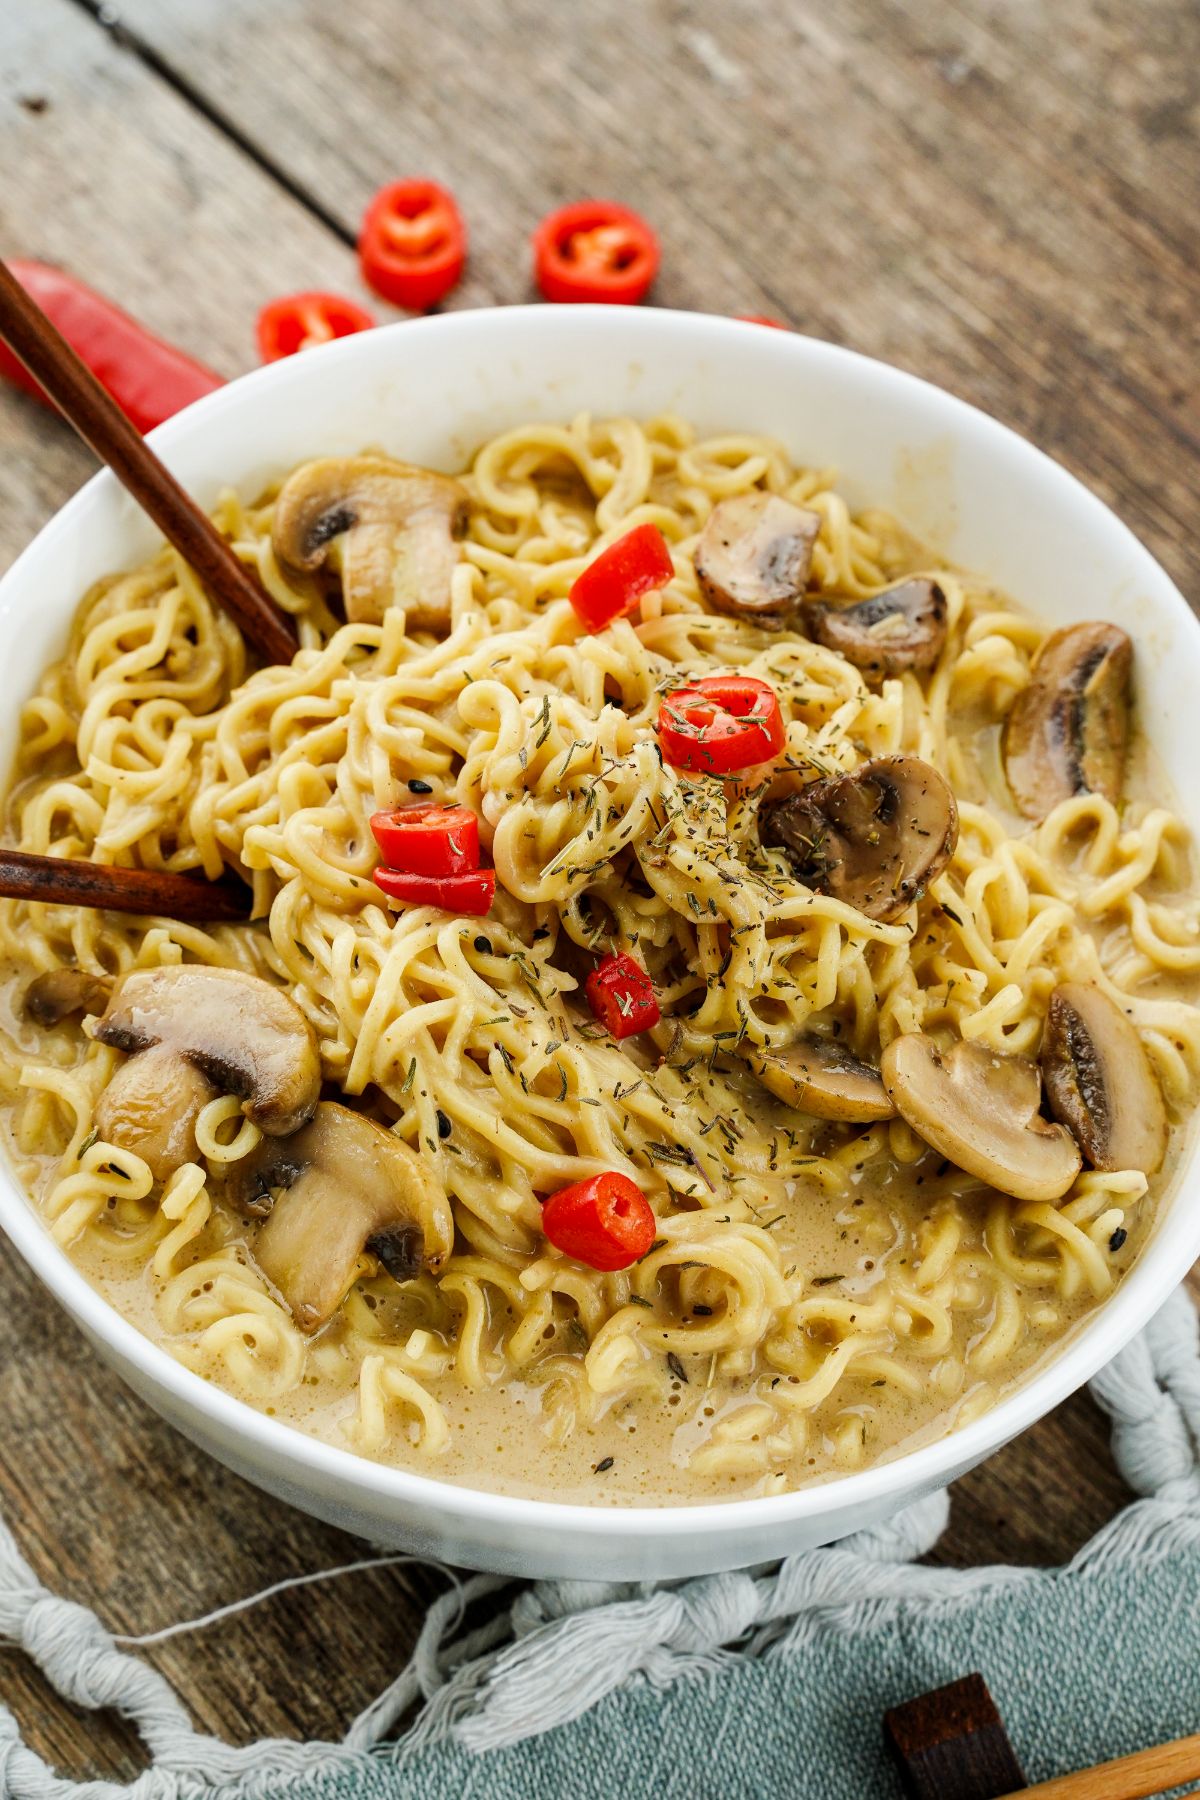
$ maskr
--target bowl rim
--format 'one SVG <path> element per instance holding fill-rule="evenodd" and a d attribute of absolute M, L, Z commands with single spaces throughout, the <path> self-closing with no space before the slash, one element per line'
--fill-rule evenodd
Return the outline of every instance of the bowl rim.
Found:
<path fill-rule="evenodd" d="M 1181 1189 L 1196 1176 L 1192 1167 L 1177 1172 L 1169 1220 L 1160 1220 L 1114 1291 L 1061 1339 L 1009 1393 L 970 1423 L 853 1472 L 827 1477 L 778 1495 L 636 1504 L 566 1502 L 505 1493 L 373 1461 L 266 1414 L 178 1362 L 94 1288 L 56 1241 L 5 1156 L 0 1162 L 0 1225 L 22 1258 L 83 1329 L 112 1349 L 120 1364 L 186 1414 L 200 1414 L 227 1440 L 248 1445 L 304 1487 L 355 1495 L 376 1515 L 390 1502 L 389 1516 L 440 1513 L 467 1534 L 479 1526 L 496 1533 L 536 1524 L 576 1541 L 603 1533 L 619 1540 L 754 1536 L 844 1510 L 863 1510 L 895 1493 L 906 1502 L 982 1459 L 1050 1411 L 1103 1367 L 1157 1311 L 1200 1254 L 1200 1207 L 1181 1207 Z M 1007 425 L 933 382 L 840 345 L 718 314 L 594 305 L 559 307 L 532 304 L 466 310 L 388 324 L 248 372 L 199 400 L 150 434 L 150 442 L 167 461 L 186 442 L 219 433 L 224 412 L 311 375 L 317 356 L 333 381 L 339 368 L 389 355 L 398 336 L 418 347 L 426 337 L 529 331 L 531 348 L 551 335 L 627 329 L 644 343 L 680 337 L 717 348 L 728 334 L 758 333 L 780 359 L 847 370 L 958 424 L 990 453 L 1017 459 L 1084 511 L 1099 533 L 1119 534 L 1154 590 L 1155 613 L 1174 616 L 1200 670 L 1200 624 L 1170 577 L 1118 516 L 1074 475 Z M 0 605 L 30 565 L 57 554 L 94 507 L 108 506 L 122 493 L 112 473 L 100 470 L 50 518 L 0 579 Z"/>

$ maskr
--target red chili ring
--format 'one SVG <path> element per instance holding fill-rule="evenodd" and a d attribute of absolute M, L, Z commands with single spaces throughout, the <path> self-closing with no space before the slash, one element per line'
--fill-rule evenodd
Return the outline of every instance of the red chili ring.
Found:
<path fill-rule="evenodd" d="M 264 363 L 269 363 L 333 340 L 373 328 L 375 321 L 369 312 L 355 302 L 325 291 L 308 291 L 276 298 L 268 303 L 258 313 L 256 332 L 260 354 Z"/>
<path fill-rule="evenodd" d="M 536 282 L 546 300 L 558 302 L 604 302 L 612 304 L 633 304 L 644 298 L 658 271 L 660 259 L 659 241 L 650 225 L 633 210 L 606 200 L 583 200 L 561 208 L 542 219 L 533 236 Z"/>
<path fill-rule="evenodd" d="M 661 704 L 658 717 L 659 742 L 665 762 L 687 771 L 718 776 L 732 774 L 777 756 L 784 746 L 786 733 L 776 694 L 770 685 L 752 676 L 729 674 L 706 677 L 672 692 Z"/>
<path fill-rule="evenodd" d="M 427 179 L 404 179 L 388 184 L 374 195 L 364 215 L 358 241 L 359 262 L 366 282 L 377 292 L 396 305 L 420 312 L 433 306 L 456 285 L 464 269 L 467 252 L 466 227 L 453 196 L 448 190 Z"/>
<path fill-rule="evenodd" d="M 385 864 L 394 871 L 432 877 L 459 875 L 479 868 L 479 822 L 470 808 L 457 804 L 447 806 L 433 802 L 412 804 L 374 814 L 369 823 Z"/>

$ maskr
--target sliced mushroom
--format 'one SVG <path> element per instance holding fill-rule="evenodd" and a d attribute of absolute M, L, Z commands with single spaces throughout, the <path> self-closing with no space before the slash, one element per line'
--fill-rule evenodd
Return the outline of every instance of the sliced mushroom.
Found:
<path fill-rule="evenodd" d="M 1122 797 L 1129 734 L 1133 648 L 1126 632 L 1108 623 L 1085 623 L 1055 632 L 1045 640 L 1035 660 L 1029 685 L 1017 696 L 1006 721 L 1003 737 L 1005 772 L 1016 804 L 1027 817 L 1041 821 L 1058 803 L 1075 795 L 1096 792 L 1118 805 Z"/>
<path fill-rule="evenodd" d="M 94 1036 L 136 1057 L 154 1045 L 163 1045 L 207 1077 L 217 1091 L 239 1096 L 247 1116 L 267 1134 L 287 1135 L 310 1119 L 320 1092 L 320 1067 L 315 1036 L 303 1013 L 287 994 L 266 981 L 237 970 L 194 965 L 132 970 L 118 981 Z"/>
<path fill-rule="evenodd" d="M 945 642 L 947 630 L 947 602 L 942 588 L 929 578 L 914 578 L 858 602 L 848 603 L 827 599 L 806 601 L 803 611 L 804 626 L 818 642 L 839 653 L 874 680 L 909 670 L 925 671 L 935 664 Z"/>
<path fill-rule="evenodd" d="M 313 574 L 324 566 L 339 568 L 346 616 L 350 621 L 378 623 L 392 605 L 405 608 L 407 627 L 435 629 L 449 622 L 451 574 L 459 559 L 458 542 L 466 526 L 469 499 L 463 486 L 453 478 L 381 456 L 317 459 L 299 467 L 284 484 L 277 499 L 272 526 L 272 544 L 277 561 L 287 574 Z"/>
<path fill-rule="evenodd" d="M 31 981 L 25 991 L 23 1004 L 26 1014 L 42 1027 L 51 1027 L 76 1014 L 103 1012 L 113 984 L 110 977 L 90 973 L 81 969 L 64 967 L 40 974 Z"/>
<path fill-rule="evenodd" d="M 361 1271 L 364 1252 L 372 1255 L 400 1282 L 440 1268 L 453 1248 L 453 1220 L 449 1202 L 439 1183 L 414 1152 L 382 1126 L 340 1104 L 321 1102 L 311 1122 L 285 1141 L 265 1141 L 232 1168 L 225 1193 L 233 1205 L 253 1217 L 270 1208 L 253 1250 L 260 1269 L 281 1293 L 301 1331 L 312 1333 L 330 1321 Z"/>
<path fill-rule="evenodd" d="M 811 568 L 812 550 L 822 524 L 821 515 L 760 489 L 721 500 L 714 508 L 699 539 L 693 558 L 698 583 L 705 598 L 720 611 L 770 618 L 794 611 L 802 598 Z"/>
<path fill-rule="evenodd" d="M 201 1072 L 170 1047 L 162 1043 L 145 1049 L 120 1066 L 100 1097 L 95 1112 L 96 1130 L 105 1142 L 134 1152 L 146 1162 L 155 1181 L 165 1182 L 174 1171 L 197 1156 L 194 1127 L 202 1109 L 219 1092 Z"/>
<path fill-rule="evenodd" d="M 1040 1057 L 1042 1075 L 1051 1112 L 1074 1136 L 1088 1162 L 1096 1169 L 1108 1171 L 1136 1169 L 1150 1176 L 1162 1165 L 1166 1150 L 1168 1125 L 1162 1092 L 1138 1032 L 1126 1015 L 1100 988 L 1083 982 L 1058 985 L 1050 997 Z"/>
<path fill-rule="evenodd" d="M 957 841 L 958 815 L 953 793 L 939 772 L 916 757 L 897 755 L 871 760 L 849 774 L 818 780 L 793 794 L 764 804 L 758 818 L 762 844 L 785 848 L 800 880 L 878 920 L 893 921 L 918 899 L 952 856 Z"/>
<path fill-rule="evenodd" d="M 882 1074 L 885 1086 L 906 1124 L 945 1158 L 1002 1192 L 1026 1201 L 1052 1201 L 1064 1195 L 1082 1166 L 1078 1149 L 1069 1131 L 1040 1115 L 1041 1083 L 1037 1065 L 1025 1057 L 997 1053 L 977 1043 L 961 1039 L 944 1054 L 931 1037 L 916 1032 L 894 1040 L 883 1053 Z"/>
<path fill-rule="evenodd" d="M 879 1070 L 864 1062 L 831 1038 L 808 1034 L 784 1050 L 757 1053 L 747 1060 L 754 1074 L 769 1091 L 795 1109 L 817 1117 L 849 1121 L 875 1121 L 893 1117 L 896 1109 L 884 1088 Z"/>

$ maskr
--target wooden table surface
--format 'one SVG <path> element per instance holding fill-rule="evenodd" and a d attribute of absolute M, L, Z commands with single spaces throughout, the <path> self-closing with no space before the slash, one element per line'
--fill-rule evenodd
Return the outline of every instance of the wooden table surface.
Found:
<path fill-rule="evenodd" d="M 270 295 L 313 286 L 364 298 L 353 253 L 356 225 L 370 192 L 401 173 L 430 173 L 455 189 L 470 226 L 472 261 L 451 307 L 530 299 L 528 231 L 548 208 L 593 192 L 642 209 L 662 234 L 661 304 L 718 312 L 763 311 L 931 378 L 1032 437 L 1115 507 L 1189 594 L 1200 597 L 1199 348 L 1200 14 L 1174 0 L 977 0 L 913 9 L 900 0 L 841 0 L 837 7 L 759 0 L 460 0 L 440 6 L 418 0 L 116 0 L 5 0 L 0 30 L 0 246 L 65 265 L 229 376 L 254 363 L 253 316 Z M 107 1372 L 6 1246 L 0 1246 L 0 1508 L 39 1574 L 125 1632 L 142 1632 L 360 1553 L 356 1542 L 263 1497 L 188 1446 Z M 283 1597 L 241 1619 L 150 1651 L 205 1728 L 243 1742 L 263 1733 L 332 1737 L 404 1661 L 436 1575 L 385 1570 Z M 1060 1561 L 1127 1498 L 1110 1461 L 1104 1420 L 1084 1394 L 958 1485 L 940 1561 Z M 5 564 L 90 472 L 89 456 L 34 403 L 0 394 L 0 564 Z M 0 1649 L 0 1696 L 19 1713 L 31 1742 L 68 1773 L 130 1777 L 145 1759 L 119 1720 L 72 1714 L 14 1653 Z"/>

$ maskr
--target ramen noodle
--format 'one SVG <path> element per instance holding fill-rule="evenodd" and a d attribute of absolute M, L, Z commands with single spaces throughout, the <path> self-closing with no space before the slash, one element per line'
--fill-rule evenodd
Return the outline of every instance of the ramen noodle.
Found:
<path fill-rule="evenodd" d="M 608 1504 L 766 1495 L 866 1465 L 978 1416 L 1105 1298 L 1137 1252 L 1176 1163 L 1200 1053 L 1197 916 L 1187 836 L 1135 739 L 1120 795 L 1079 777 L 1034 818 L 1010 734 L 1048 630 L 983 581 L 944 566 L 884 512 L 851 512 L 828 471 L 795 467 L 776 443 L 737 433 L 701 440 L 680 419 L 524 425 L 485 444 L 461 479 L 469 514 L 447 564 L 441 617 L 413 602 L 345 613 L 397 533 L 351 544 L 351 530 L 306 572 L 278 554 L 277 487 L 251 505 L 226 492 L 216 522 L 297 626 L 302 646 L 290 667 L 252 668 L 239 635 L 172 551 L 99 583 L 83 598 L 66 650 L 24 708 L 6 835 L 25 850 L 252 883 L 254 922 L 208 926 L 27 902 L 0 902 L 6 1000 L 0 1067 L 11 1158 L 52 1233 L 112 1304 L 190 1369 L 275 1417 L 369 1457 L 496 1490 Z M 390 1129 L 409 1176 L 449 1208 L 443 1253 L 399 1272 L 364 1239 L 327 1322 L 287 1297 L 264 1250 L 274 1175 L 249 1210 L 228 1199 L 268 1139 L 210 1058 L 189 1105 L 186 1145 L 157 1176 L 138 1150 L 103 1135 L 104 1095 L 139 1061 L 133 1039 L 95 1035 L 115 978 L 182 965 L 243 972 L 288 996 L 315 1040 L 324 1097 Z M 1037 1086 L 1052 997 L 1068 988 L 1119 1014 L 1174 1125 L 1143 1167 L 1117 1166 Z M 958 813 L 938 858 L 868 911 L 837 887 L 835 859 L 800 828 L 813 795 L 862 794 L 863 770 L 916 767 Z M 371 815 L 424 797 L 469 808 L 498 887 L 488 916 L 384 901 Z M 720 674 L 757 678 L 777 700 L 785 746 L 748 771 L 685 770 L 663 753 L 662 711 L 682 685 Z M 716 507 L 748 495 L 774 496 L 809 525 L 801 611 L 737 606 L 699 553 Z M 651 1203 L 653 1242 L 630 1266 L 604 1271 L 553 1246 L 542 1227 L 546 1197 L 608 1171 L 629 1177 Z M 947 1154 L 942 1138 L 962 1046 L 1016 1149 L 1066 1171 L 1051 1198 L 1011 1192 Z M 674 574 L 601 630 L 585 631 L 567 595 L 597 551 L 648 524 L 666 538 Z M 851 658 L 839 634 L 857 602 L 912 581 L 908 599 L 940 608 L 926 657 Z M 600 957 L 629 954 L 651 984 L 661 1023 L 617 1039 L 592 1015 L 583 987 Z M 805 1045 L 834 1053 L 877 1100 L 875 1118 L 797 1105 L 788 1056 Z M 30 981 L 62 968 L 101 978 L 90 1003 L 55 1024 L 29 1017 Z M 1089 707 L 1102 644 L 1070 692 Z M 331 1167 L 322 1204 L 338 1213 L 344 1177 Z M 1084 768 L 1094 718 L 1074 718 Z"/>

